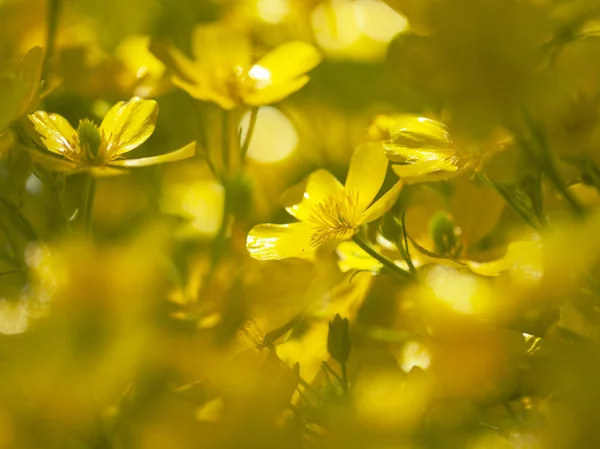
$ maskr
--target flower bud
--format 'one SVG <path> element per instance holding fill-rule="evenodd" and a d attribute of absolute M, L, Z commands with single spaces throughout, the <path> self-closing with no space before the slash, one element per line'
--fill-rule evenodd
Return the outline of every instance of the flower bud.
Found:
<path fill-rule="evenodd" d="M 333 320 L 329 322 L 329 328 L 327 345 L 328 351 L 333 358 L 341 364 L 345 364 L 348 359 L 351 349 L 351 344 L 349 326 L 349 320 L 345 318 L 340 318 L 342 317 L 337 313 Z"/>

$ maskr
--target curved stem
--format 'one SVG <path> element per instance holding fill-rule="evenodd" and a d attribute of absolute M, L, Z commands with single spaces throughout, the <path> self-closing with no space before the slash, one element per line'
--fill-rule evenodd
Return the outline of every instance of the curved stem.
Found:
<path fill-rule="evenodd" d="M 259 107 L 251 108 L 248 129 L 241 150 L 241 155 L 242 163 L 244 163 L 248 152 L 251 140 L 253 136 L 257 120 Z"/>
<path fill-rule="evenodd" d="M 54 51 L 56 37 L 60 13 L 62 8 L 62 0 L 47 0 L 47 21 L 46 44 L 42 73 L 42 79 L 47 80 L 50 70 L 50 64 Z"/>
<path fill-rule="evenodd" d="M 93 211 L 95 198 L 96 186 L 96 180 L 93 174 L 89 173 L 89 177 L 87 191 L 84 210 L 85 214 L 85 232 L 87 236 L 90 236 L 92 231 Z"/>
<path fill-rule="evenodd" d="M 388 259 L 384 256 L 380 254 L 372 248 L 362 239 L 356 235 L 351 238 L 356 244 L 368 254 L 375 259 L 381 263 L 384 267 L 406 279 L 414 280 L 414 277 L 408 272 L 399 267 L 395 263 Z"/>

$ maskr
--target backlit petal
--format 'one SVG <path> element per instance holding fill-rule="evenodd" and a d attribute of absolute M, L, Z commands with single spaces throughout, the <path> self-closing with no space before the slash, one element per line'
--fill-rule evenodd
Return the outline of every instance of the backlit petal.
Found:
<path fill-rule="evenodd" d="M 194 156 L 196 149 L 196 143 L 193 142 L 180 149 L 164 154 L 156 156 L 133 159 L 119 159 L 114 161 L 109 165 L 124 167 L 141 167 L 155 165 L 164 163 L 180 161 Z"/>
<path fill-rule="evenodd" d="M 301 258 L 309 258 L 313 256 L 316 249 L 310 246 L 310 240 L 312 233 L 311 229 L 306 223 L 298 222 L 300 223 L 283 224 L 261 224 L 254 227 L 249 233 L 247 237 L 246 247 L 252 258 L 259 260 L 277 260 L 294 257 Z"/>
<path fill-rule="evenodd" d="M 201 74 L 200 72 L 193 62 L 184 54 L 174 46 L 171 44 L 156 40 L 152 40 L 150 44 L 149 49 L 176 77 L 190 83 L 196 83 L 198 78 Z"/>
<path fill-rule="evenodd" d="M 293 93 L 299 90 L 309 82 L 309 76 L 303 76 L 284 83 L 273 84 L 254 90 L 247 92 L 244 96 L 244 101 L 247 105 L 254 106 L 262 106 L 276 103 L 283 100 Z"/>
<path fill-rule="evenodd" d="M 268 53 L 255 64 L 250 70 L 249 75 L 259 81 L 268 81 L 272 84 L 286 83 L 301 77 L 318 65 L 321 61 L 322 57 L 315 47 L 305 42 L 299 41 L 293 41 L 282 44 Z M 253 77 L 253 72 L 256 73 Z"/>
<path fill-rule="evenodd" d="M 388 165 L 388 161 L 379 144 L 373 143 L 367 143 L 358 147 L 355 151 L 351 159 L 347 178 L 345 186 L 346 192 L 358 192 L 358 208 L 362 211 L 366 209 L 378 193 L 384 181 Z"/>
<path fill-rule="evenodd" d="M 389 211 L 396 202 L 400 193 L 401 193 L 404 183 L 403 181 L 399 181 L 387 192 L 366 210 L 360 220 L 361 224 L 370 222 L 379 218 Z"/>
<path fill-rule="evenodd" d="M 76 132 L 65 118 L 57 114 L 48 114 L 43 111 L 38 111 L 28 117 L 33 124 L 35 130 L 41 137 L 42 142 L 49 151 L 60 155 L 70 160 L 75 160 L 79 151 L 76 145 L 75 140 Z"/>
<path fill-rule="evenodd" d="M 110 156 L 114 156 L 128 152 L 136 148 L 143 143 L 151 136 L 154 131 L 158 112 L 158 104 L 153 100 L 146 100 L 138 97 L 134 97 L 126 102 L 120 102 L 111 108 L 104 118 L 100 127 L 107 141 L 107 150 Z"/>
<path fill-rule="evenodd" d="M 15 148 L 26 151 L 30 154 L 31 158 L 34 163 L 39 164 L 48 170 L 54 172 L 72 172 L 78 168 L 78 164 L 77 163 L 55 155 L 22 145 L 15 145 Z"/>
<path fill-rule="evenodd" d="M 308 214 L 311 207 L 327 198 L 329 196 L 343 191 L 343 186 L 331 173 L 324 169 L 320 169 L 310 174 L 306 181 L 291 187 L 284 194 L 282 198 L 282 202 L 286 209 L 286 211 L 296 218 L 303 221 L 307 219 Z"/>

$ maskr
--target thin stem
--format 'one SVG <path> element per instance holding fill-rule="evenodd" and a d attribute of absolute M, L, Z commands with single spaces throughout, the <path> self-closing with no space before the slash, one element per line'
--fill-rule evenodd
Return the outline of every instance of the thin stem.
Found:
<path fill-rule="evenodd" d="M 90 173 L 88 176 L 88 181 L 87 192 L 84 209 L 85 217 L 85 231 L 87 236 L 90 236 L 92 231 L 93 211 L 95 199 L 96 185 L 96 180 L 93 174 Z"/>
<path fill-rule="evenodd" d="M 406 211 L 404 210 L 402 214 L 402 220 L 401 218 L 403 237 L 404 243 L 404 247 L 406 254 L 406 261 L 409 267 L 410 272 L 414 275 L 417 273 L 416 268 L 413 264 L 408 243 L 408 238 L 405 223 L 405 215 Z"/>
<path fill-rule="evenodd" d="M 351 238 L 356 244 L 368 254 L 375 259 L 381 263 L 389 270 L 397 274 L 406 279 L 413 280 L 413 276 L 408 272 L 399 267 L 394 263 L 390 260 L 380 254 L 372 248 L 363 240 L 358 236 L 356 235 Z"/>
<path fill-rule="evenodd" d="M 241 151 L 241 155 L 242 163 L 244 163 L 248 152 L 252 137 L 254 133 L 258 115 L 259 108 L 256 107 L 251 109 L 248 128 L 247 133 L 242 146 Z"/>
<path fill-rule="evenodd" d="M 42 79 L 47 80 L 50 70 L 50 64 L 54 52 L 56 36 L 58 28 L 59 19 L 62 6 L 62 0 L 47 0 L 47 22 L 46 45 L 43 64 Z"/>
<path fill-rule="evenodd" d="M 348 390 L 348 381 L 347 366 L 346 362 L 341 364 L 342 378 L 342 385 L 344 393 L 347 394 Z"/>
<path fill-rule="evenodd" d="M 535 161 L 537 158 L 546 175 L 566 201 L 570 204 L 574 212 L 579 216 L 583 215 L 584 209 L 578 202 L 565 185 L 551 155 L 543 132 L 531 117 L 526 117 L 529 127 L 538 146 L 540 151 L 540 157 L 536 158 L 534 151 L 524 142 L 523 147 Z"/>
<path fill-rule="evenodd" d="M 230 174 L 230 150 L 231 152 L 230 143 L 230 114 L 228 110 L 223 110 L 222 114 L 222 156 L 223 168 L 226 174 Z"/>

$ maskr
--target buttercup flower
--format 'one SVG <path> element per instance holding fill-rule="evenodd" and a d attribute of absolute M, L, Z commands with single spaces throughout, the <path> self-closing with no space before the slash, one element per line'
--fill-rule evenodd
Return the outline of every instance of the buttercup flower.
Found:
<path fill-rule="evenodd" d="M 403 186 L 402 180 L 397 183 L 374 203 L 373 200 L 381 188 L 386 174 L 388 162 L 377 145 L 365 144 L 356 149 L 352 157 L 345 186 L 326 170 L 321 169 L 314 172 L 308 178 L 305 192 L 300 202 L 286 207 L 287 212 L 301 221 L 289 224 L 261 224 L 254 227 L 247 236 L 247 249 L 253 258 L 261 260 L 275 260 L 294 257 L 311 257 L 318 248 L 323 246 L 332 247 L 345 240 L 351 239 L 361 225 L 375 220 L 387 212 L 395 202 Z"/>
<path fill-rule="evenodd" d="M 443 180 L 453 177 L 471 169 L 478 170 L 481 166 L 484 159 L 504 149 L 511 140 L 507 135 L 499 135 L 482 145 L 464 145 L 455 141 L 452 137 L 446 125 L 438 121 L 412 114 L 403 114 L 395 116 L 377 116 L 370 129 L 371 137 L 375 140 L 382 139 L 381 144 L 389 160 L 394 163 L 392 167 L 396 174 L 408 182 L 423 182 Z"/>
<path fill-rule="evenodd" d="M 49 114 L 43 111 L 37 111 L 29 117 L 49 153 L 32 151 L 33 159 L 54 171 L 88 171 L 96 175 L 108 175 L 124 173 L 122 168 L 148 166 L 168 162 L 178 161 L 193 156 L 195 152 L 195 142 L 175 151 L 158 156 L 134 159 L 125 159 L 123 155 L 133 150 L 145 142 L 153 133 L 158 112 L 158 104 L 152 100 L 146 100 L 135 97 L 126 102 L 120 102 L 111 108 L 104 118 L 100 126 L 87 119 L 80 120 L 76 131 L 65 118 L 57 114 Z"/>
<path fill-rule="evenodd" d="M 234 30 L 220 24 L 198 25 L 193 32 L 192 49 L 195 60 L 191 60 L 175 47 L 158 42 L 151 43 L 151 50 L 173 71 L 172 82 L 197 99 L 216 103 L 224 109 L 229 110 L 241 105 L 260 106 L 278 102 L 303 87 L 310 80 L 306 73 L 318 65 L 321 60 L 321 54 L 311 45 L 301 41 L 288 42 L 276 48 L 257 61 L 253 61 L 253 50 L 248 37 Z"/>

